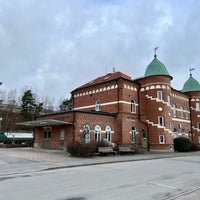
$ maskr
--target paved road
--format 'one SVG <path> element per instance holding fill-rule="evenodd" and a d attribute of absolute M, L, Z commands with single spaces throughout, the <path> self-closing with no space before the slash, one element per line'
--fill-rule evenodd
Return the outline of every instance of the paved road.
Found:
<path fill-rule="evenodd" d="M 23 200 L 28 199 L 33 200 L 37 199 L 48 200 L 101 200 L 105 199 L 114 200 L 132 199 L 137 200 L 150 200 L 179 199 L 177 200 L 190 199 L 195 200 L 195 198 L 199 200 L 199 191 L 186 194 L 186 192 L 191 191 L 200 187 L 200 170 L 199 172 L 200 157 L 198 153 L 193 156 L 177 157 L 160 159 L 142 160 L 135 162 L 129 162 L 115 163 L 68 168 L 58 169 L 54 170 L 40 171 L 23 174 L 19 174 L 1 177 L 0 181 L 1 195 L 1 199 L 18 199 Z M 179 194 L 185 194 L 182 196 Z"/>
<path fill-rule="evenodd" d="M 97 181 L 103 177 L 102 190 L 108 193 L 107 189 L 104 188 L 105 182 L 110 181 L 112 182 L 107 184 L 113 185 L 112 180 L 118 183 L 119 177 L 124 177 L 124 171 L 129 171 L 126 176 L 128 181 L 123 182 L 118 189 L 122 188 L 126 188 L 127 194 L 130 189 L 133 195 L 138 193 L 138 192 L 146 194 L 140 198 L 150 199 L 146 192 L 152 193 L 155 190 L 148 188 L 156 188 L 156 191 L 163 195 L 154 197 L 153 199 L 159 198 L 183 200 L 188 199 L 200 199 L 200 193 L 198 189 L 200 185 L 197 180 L 199 176 L 196 166 L 197 164 L 199 169 L 199 152 L 195 153 L 188 153 L 184 154 L 180 153 L 146 153 L 141 155 L 127 156 L 112 156 L 91 158 L 87 159 L 75 158 L 68 157 L 64 151 L 57 151 L 27 148 L 22 148 L 18 149 L 0 149 L 0 187 L 2 192 L 2 185 L 7 187 L 4 189 L 5 195 L 3 199 L 10 199 L 12 194 L 18 194 L 18 190 L 15 186 L 21 183 L 24 185 L 28 184 L 27 193 L 24 198 L 25 199 L 35 190 L 39 191 L 40 186 L 51 193 L 52 188 L 47 187 L 50 185 L 62 193 L 57 187 L 63 187 L 62 184 L 64 184 L 66 188 L 71 188 L 70 182 L 75 180 L 78 181 L 73 183 L 76 189 L 71 195 L 63 193 L 62 197 L 56 194 L 51 197 L 46 199 L 63 199 L 63 194 L 65 199 L 70 199 L 74 194 L 77 200 L 77 189 L 84 187 L 85 184 L 89 186 L 87 183 L 83 184 L 82 180 L 86 180 L 92 183 L 92 188 L 94 186 L 98 188 Z M 144 178 L 148 174 L 154 174 L 155 176 L 152 181 Z M 42 197 L 38 198 L 34 196 L 29 197 L 29 199 L 45 199 L 45 195 L 41 193 Z M 111 163 L 113 162 L 122 162 L 117 164 L 95 165 L 99 163 Z M 95 193 L 92 190 L 90 195 L 85 197 L 83 195 L 82 199 L 92 199 L 89 197 Z M 188 178 L 178 181 L 173 183 L 174 180 L 178 180 L 181 176 Z M 81 166 L 83 165 L 91 165 L 93 166 L 70 168 L 74 166 Z M 66 168 L 62 170 L 52 170 L 42 171 L 46 169 L 53 169 Z M 110 190 L 113 191 L 117 189 L 107 185 Z M 160 175 L 160 181 L 157 181 L 158 171 Z M 11 189 L 15 193 L 9 193 L 8 188 Z M 93 196 L 94 199 L 102 199 L 99 197 Z M 171 165 L 166 169 L 166 163 Z M 83 174 L 87 175 L 86 178 L 82 177 Z M 91 176 L 92 177 L 96 178 L 89 181 Z M 137 160 L 142 160 L 138 162 L 132 162 Z M 166 171 L 171 174 L 167 176 Z M 157 163 L 151 166 L 148 164 Z M 152 168 L 152 173 L 148 170 Z M 135 181 L 140 184 L 137 186 Z M 49 177 L 56 176 L 52 179 Z M 110 170 L 108 166 L 112 166 Z M 62 178 L 67 177 L 63 181 Z M 73 188 L 69 190 L 73 192 Z M 115 198 L 111 196 L 109 199 Z M 140 162 L 144 165 L 139 165 Z M 137 188 L 141 189 L 142 191 L 138 190 Z M 167 189 L 169 192 L 165 193 Z M 130 162 L 124 162 L 125 161 L 132 161 Z M 42 180 L 45 179 L 46 183 Z M 169 180 L 173 181 L 168 183 Z M 154 166 L 160 166 L 157 168 Z M 39 183 L 37 185 L 35 181 Z"/>

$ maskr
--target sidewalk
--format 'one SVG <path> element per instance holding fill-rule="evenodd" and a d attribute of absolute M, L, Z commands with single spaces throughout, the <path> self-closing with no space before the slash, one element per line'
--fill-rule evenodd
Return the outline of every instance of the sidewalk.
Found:
<path fill-rule="evenodd" d="M 56 168 L 61 168 L 74 167 L 92 165 L 109 163 L 124 162 L 128 162 L 141 160 L 145 160 L 158 159 L 175 157 L 190 156 L 196 154 L 200 154 L 200 152 L 185 153 L 169 152 L 145 152 L 144 154 L 124 155 L 108 156 L 110 155 L 104 156 L 99 156 L 88 158 L 80 158 L 72 157 L 62 150 L 53 150 L 43 149 L 31 148 L 24 148 L 0 148 L 0 177 L 4 174 L 15 174 L 20 173 L 26 172 L 55 169 Z M 3 170 L 4 166 L 9 165 L 18 166 L 22 166 L 23 162 L 23 169 L 18 168 L 16 171 L 14 167 L 12 167 L 12 171 L 7 170 Z"/>
<path fill-rule="evenodd" d="M 53 150 L 30 148 L 17 148 L 11 149 L 0 148 L 0 179 L 10 176 L 20 176 L 27 173 L 30 173 L 56 169 L 67 168 L 85 166 L 101 164 L 105 164 L 121 162 L 129 162 L 145 160 L 159 159 L 168 158 L 188 156 L 196 155 L 200 155 L 200 152 L 179 153 L 175 152 L 145 152 L 144 154 L 126 155 L 107 156 L 101 157 L 103 156 L 98 156 L 90 158 L 79 158 L 71 157 L 65 152 L 61 150 Z M 185 199 L 200 200 L 200 188 L 193 191 L 190 191 L 168 199 L 169 200 L 187 200 Z"/>

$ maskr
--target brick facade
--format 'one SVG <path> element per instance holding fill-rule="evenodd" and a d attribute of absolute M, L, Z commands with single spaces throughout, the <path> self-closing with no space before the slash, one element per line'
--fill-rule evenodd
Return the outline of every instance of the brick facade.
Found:
<path fill-rule="evenodd" d="M 197 144 L 199 144 L 200 132 L 199 128 L 197 127 L 200 122 L 200 111 L 196 109 L 196 102 L 200 102 L 200 92 L 192 92 L 186 93 L 176 90 L 171 87 L 171 81 L 172 77 L 163 75 L 145 77 L 135 80 L 133 80 L 128 76 L 120 72 L 115 72 L 98 78 L 78 88 L 71 93 L 72 97 L 73 107 L 73 111 L 40 116 L 36 120 L 54 119 L 66 122 L 71 122 L 74 124 L 52 126 L 48 127 L 35 127 L 35 140 L 34 142 L 36 147 L 57 149 L 65 147 L 70 143 L 74 141 L 85 142 L 92 142 L 96 140 L 108 140 L 112 143 L 128 145 L 135 147 L 146 148 L 149 150 L 162 150 L 169 151 L 173 150 L 173 138 L 182 135 L 191 139 Z M 51 134 L 50 143 L 48 143 L 48 139 L 44 138 L 46 128 L 50 128 Z M 64 139 L 59 138 L 64 134 Z"/>

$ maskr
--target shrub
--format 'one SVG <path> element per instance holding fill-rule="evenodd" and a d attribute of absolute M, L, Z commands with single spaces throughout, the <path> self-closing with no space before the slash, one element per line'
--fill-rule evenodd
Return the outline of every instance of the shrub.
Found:
<path fill-rule="evenodd" d="M 197 144 L 193 142 L 192 143 L 192 151 L 200 151 L 200 146 Z"/>
<path fill-rule="evenodd" d="M 94 143 L 90 143 L 84 144 L 76 142 L 74 143 L 73 143 L 67 146 L 68 151 L 71 155 L 72 156 L 88 157 L 93 156 L 96 151 L 96 144 Z"/>
<path fill-rule="evenodd" d="M 179 138 L 175 138 L 174 141 L 174 150 L 180 152 L 188 152 L 192 150 L 192 143 L 188 138 L 182 137 L 177 137 Z"/>

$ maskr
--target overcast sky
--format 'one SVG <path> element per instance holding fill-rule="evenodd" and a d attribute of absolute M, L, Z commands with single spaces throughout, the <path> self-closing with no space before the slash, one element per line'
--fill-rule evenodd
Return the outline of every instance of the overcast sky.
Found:
<path fill-rule="evenodd" d="M 55 103 L 59 100 L 70 97 L 70 92 L 80 86 L 96 78 L 112 71 L 114 66 L 116 71 L 120 71 L 130 76 L 135 79 L 144 75 L 147 65 L 152 61 L 154 53 L 153 48 L 159 46 L 157 54 L 159 60 L 163 62 L 171 76 L 173 76 L 172 85 L 175 89 L 181 90 L 184 83 L 189 77 L 189 68 L 195 68 L 192 76 L 200 82 L 200 0 L 78 0 L 0 0 L 0 79 L 3 83 L 0 89 L 4 91 L 15 89 L 20 89 L 26 86 L 38 93 L 41 98 L 48 97 L 54 99 Z"/>

